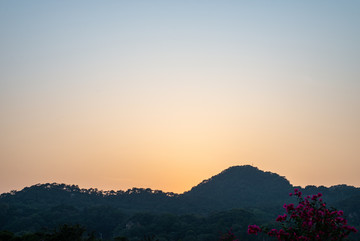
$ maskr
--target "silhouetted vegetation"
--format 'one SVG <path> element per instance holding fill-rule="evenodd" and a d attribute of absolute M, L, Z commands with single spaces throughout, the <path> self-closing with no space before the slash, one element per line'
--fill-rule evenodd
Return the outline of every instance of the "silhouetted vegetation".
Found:
<path fill-rule="evenodd" d="M 8 231 L 4 231 L 0 232 L 0 240 L 3 241 L 60 241 L 96 241 L 100 239 L 95 238 L 94 233 L 88 234 L 86 233 L 86 229 L 78 225 L 62 225 L 57 229 L 50 231 L 40 231 L 33 233 L 28 233 L 20 235 L 16 235 Z"/>
<path fill-rule="evenodd" d="M 194 187 L 189 191 L 183 194 L 168 193 L 157 190 L 141 188 L 135 188 L 124 191 L 103 191 L 96 189 L 81 189 L 77 186 L 53 183 L 40 184 L 25 188 L 20 191 L 14 191 L 0 195 L 0 230 L 7 230 L 0 233 L 0 240 L 62 240 L 63 235 L 71 238 L 66 240 L 160 240 L 218 240 L 225 237 L 229 230 L 241 240 L 257 240 L 261 237 L 246 235 L 247 227 L 250 223 L 271 224 L 278 213 L 282 212 L 282 204 L 289 201 L 288 193 L 292 191 L 294 187 L 285 178 L 273 173 L 265 172 L 251 166 L 237 166 L 228 169 Z M 300 190 L 306 195 L 321 192 L 328 205 L 344 210 L 350 224 L 356 227 L 360 227 L 360 189 L 351 186 L 340 185 L 329 188 L 310 186 Z"/>

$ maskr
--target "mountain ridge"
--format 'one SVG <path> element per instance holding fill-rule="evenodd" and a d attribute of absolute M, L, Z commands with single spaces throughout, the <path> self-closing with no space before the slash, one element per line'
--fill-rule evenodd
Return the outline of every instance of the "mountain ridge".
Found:
<path fill-rule="evenodd" d="M 285 177 L 275 173 L 262 171 L 256 167 L 249 165 L 232 166 L 193 187 L 188 191 L 180 194 L 147 188 L 133 188 L 125 191 L 121 190 L 115 191 L 105 191 L 95 188 L 85 189 L 75 185 L 71 185 L 54 183 L 38 184 L 28 187 L 26 187 L 19 191 L 12 191 L 8 193 L 4 193 L 0 195 L 0 202 L 7 202 L 21 200 L 36 207 L 52 205 L 68 204 L 76 206 L 97 204 L 102 205 L 111 205 L 129 211 L 155 211 L 178 213 L 185 213 L 189 212 L 198 213 L 207 213 L 215 210 L 228 210 L 234 208 L 249 208 L 282 206 L 283 202 L 287 202 L 290 200 L 288 195 L 295 188 L 302 190 L 304 194 L 309 195 L 316 193 L 321 192 L 329 203 L 334 204 L 360 194 L 360 188 L 343 184 L 329 187 L 309 185 L 304 188 L 293 186 Z"/>
<path fill-rule="evenodd" d="M 74 187 L 77 189 L 91 193 L 95 192 L 99 193 L 103 193 L 105 195 L 112 195 L 115 193 L 128 193 L 138 189 L 152 190 L 150 191 L 155 192 L 160 192 L 175 196 L 178 195 L 182 195 L 189 192 L 198 186 L 206 183 L 215 177 L 219 176 L 239 168 L 247 168 L 247 171 L 251 169 L 268 174 L 275 175 L 284 179 L 294 188 L 306 189 L 310 187 L 321 188 L 325 188 L 329 189 L 334 188 L 341 186 L 345 186 L 349 187 L 360 188 L 352 185 L 344 184 L 339 184 L 328 186 L 320 185 L 318 186 L 310 184 L 304 187 L 293 185 L 290 182 L 286 177 L 270 171 L 264 171 L 255 166 L 249 165 L 235 165 L 237 166 L 232 166 L 209 178 L 202 181 L 198 184 L 194 186 L 189 190 L 182 193 L 171 192 L 166 192 L 158 189 L 154 189 L 146 187 L 135 187 L 126 189 L 126 191 L 121 189 L 117 190 L 104 190 L 96 188 L 90 187 L 92 188 L 80 188 L 79 185 L 74 184 L 56 183 L 58 182 L 39 183 L 29 186 L 24 187 L 23 189 L 17 190 L 12 190 L 8 192 L 4 192 L 0 194 L 0 196 L 5 194 L 9 194 L 13 195 L 15 193 L 23 191 L 25 189 L 38 186 L 59 185 L 63 186 L 64 185 L 68 187 Z"/>
<path fill-rule="evenodd" d="M 289 203 L 294 201 L 288 194 L 293 191 L 294 186 L 284 177 L 272 172 L 264 172 L 256 167 L 248 166 L 233 166 L 203 181 L 185 193 L 179 194 L 146 188 L 133 188 L 126 191 L 103 191 L 95 188 L 85 189 L 78 186 L 54 183 L 38 184 L 0 195 L 0 230 L 9 230 L 13 232 L 35 232 L 44 227 L 55 228 L 62 224 L 81 224 L 92 230 L 97 230 L 108 237 L 118 234 L 131 236 L 136 235 L 147 226 L 149 222 L 155 222 L 153 228 L 159 226 L 166 227 L 170 220 L 177 220 L 179 225 L 185 225 L 187 221 L 180 220 L 192 220 L 195 227 L 206 221 L 211 226 L 220 225 L 215 217 L 222 217 L 227 220 L 244 220 L 239 222 L 243 226 L 251 220 L 257 219 L 264 223 L 273 221 L 278 214 L 284 211 L 282 207 L 284 203 Z M 360 209 L 358 204 L 360 200 L 360 188 L 346 185 L 337 185 L 329 188 L 322 186 L 309 186 L 299 189 L 306 195 L 316 194 L 321 192 L 325 201 L 331 206 L 343 209 L 345 213 L 349 213 L 349 220 L 352 224 L 360 226 Z M 135 225 L 134 230 L 126 228 L 129 223 Z M 232 221 L 225 221 L 230 225 Z"/>

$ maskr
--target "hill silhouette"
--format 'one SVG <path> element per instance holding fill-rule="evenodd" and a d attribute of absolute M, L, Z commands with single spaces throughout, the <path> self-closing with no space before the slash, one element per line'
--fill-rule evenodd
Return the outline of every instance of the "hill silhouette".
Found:
<path fill-rule="evenodd" d="M 282 207 L 284 203 L 294 202 L 288 195 L 294 188 L 286 178 L 275 173 L 265 172 L 255 167 L 248 165 L 244 166 L 233 166 L 210 178 L 203 181 L 185 193 L 179 194 L 146 188 L 133 188 L 126 191 L 102 191 L 95 188 L 82 189 L 75 185 L 70 185 L 54 183 L 39 184 L 16 191 L 0 194 L 0 230 L 9 230 L 13 232 L 34 232 L 44 228 L 54 228 L 62 224 L 80 224 L 86 227 L 100 232 L 106 237 L 111 237 L 115 234 L 133 236 L 145 231 L 148 227 L 146 223 L 153 222 L 150 230 L 154 230 L 157 225 L 166 229 L 171 230 L 168 226 L 169 219 L 181 226 L 188 222 L 193 222 L 195 226 L 208 225 L 214 228 L 203 228 L 201 232 L 209 232 L 217 227 L 225 228 L 224 224 L 229 222 L 218 223 L 213 217 L 221 216 L 223 220 L 244 220 L 238 223 L 242 228 L 250 220 L 260 220 L 265 223 L 271 221 L 279 212 L 283 212 Z M 309 186 L 300 189 L 306 195 L 321 192 L 328 204 L 344 210 L 349 214 L 349 221 L 354 225 L 360 225 L 360 209 L 358 204 L 360 195 L 360 188 L 344 185 L 328 187 Z M 160 228 L 158 232 L 168 233 Z M 187 240 L 179 234 L 181 239 Z"/>
<path fill-rule="evenodd" d="M 205 212 L 217 210 L 225 210 L 233 208 L 239 208 L 268 207 L 278 205 L 289 199 L 288 195 L 294 188 L 286 178 L 275 173 L 262 171 L 256 167 L 248 165 L 242 166 L 233 166 L 210 178 L 204 180 L 190 190 L 182 194 L 178 194 L 170 192 L 164 192 L 160 190 L 153 190 L 149 188 L 133 188 L 126 191 L 104 191 L 93 188 L 88 189 L 80 188 L 76 185 L 70 185 L 54 183 L 38 184 L 23 189 L 19 191 L 12 191 L 9 193 L 4 193 L 0 195 L 0 203 L 8 202 L 15 203 L 25 203 L 30 206 L 39 208 L 56 205 L 71 205 L 77 207 L 81 207 L 95 205 L 108 205 L 122 208 L 128 212 L 137 211 L 158 211 L 179 213 L 194 212 Z M 343 200 L 351 199 L 352 196 L 360 195 L 360 189 L 352 186 L 342 185 L 333 186 L 328 188 L 323 186 L 318 187 L 310 185 L 304 188 L 298 187 L 306 194 L 322 193 L 328 202 L 332 203 L 339 203 Z"/>
<path fill-rule="evenodd" d="M 288 193 L 292 191 L 293 187 L 286 178 L 274 173 L 262 171 L 255 167 L 248 165 L 244 166 L 237 166 L 231 167 L 214 176 L 209 179 L 205 180 L 198 185 L 192 188 L 190 191 L 183 194 L 185 200 L 189 199 L 198 204 L 201 203 L 201 207 L 208 206 L 212 209 L 225 209 L 243 207 L 247 207 L 272 206 L 281 204 L 284 200 L 288 198 Z"/>

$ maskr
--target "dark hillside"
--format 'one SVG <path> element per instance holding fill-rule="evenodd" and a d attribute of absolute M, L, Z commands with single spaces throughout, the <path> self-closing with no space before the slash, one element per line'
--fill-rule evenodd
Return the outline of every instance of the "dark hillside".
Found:
<path fill-rule="evenodd" d="M 286 178 L 274 173 L 262 171 L 252 166 L 234 166 L 204 181 L 183 194 L 166 193 L 161 191 L 142 188 L 133 188 L 126 191 L 103 191 L 96 189 L 80 189 L 79 186 L 53 183 L 40 184 L 25 188 L 20 191 L 14 191 L 0 195 L 0 230 L 8 230 L 16 233 L 35 232 L 44 229 L 53 229 L 63 224 L 80 224 L 91 231 L 95 230 L 107 240 L 116 234 L 137 237 L 145 234 L 149 235 L 155 231 L 165 237 L 171 230 L 172 236 L 164 240 L 171 240 L 176 237 L 185 240 L 193 240 L 189 237 L 202 237 L 197 240 L 214 240 L 216 233 L 233 223 L 234 231 L 241 233 L 246 225 L 256 220 L 260 223 L 266 223 L 273 222 L 277 215 L 284 214 L 283 203 L 296 203 L 297 199 L 288 195 L 294 188 Z M 327 204 L 338 209 L 343 209 L 352 225 L 360 227 L 360 188 L 344 185 L 329 187 L 308 186 L 300 190 L 306 195 L 316 194 L 321 192 Z"/>
<path fill-rule="evenodd" d="M 183 197 L 185 201 L 194 205 L 195 203 L 199 204 L 203 207 L 207 207 L 210 209 L 223 209 L 266 206 L 264 207 L 280 205 L 288 198 L 288 193 L 292 191 L 293 187 L 288 180 L 274 173 L 262 171 L 255 167 L 251 166 L 235 166 L 229 168 L 194 187 L 188 192 L 184 193 Z"/>

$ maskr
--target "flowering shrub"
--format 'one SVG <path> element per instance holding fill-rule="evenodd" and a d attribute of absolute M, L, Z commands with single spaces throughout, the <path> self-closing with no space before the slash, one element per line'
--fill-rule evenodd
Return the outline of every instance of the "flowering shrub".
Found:
<path fill-rule="evenodd" d="M 290 240 L 311 241 L 343 240 L 352 232 L 358 232 L 355 228 L 347 224 L 347 220 L 343 216 L 343 211 L 338 211 L 332 208 L 327 208 L 321 197 L 323 197 L 321 193 L 303 198 L 301 192 L 296 188 L 293 193 L 288 194 L 291 196 L 297 196 L 299 203 L 296 207 L 294 204 L 283 204 L 287 214 L 279 215 L 276 219 L 276 221 L 281 223 L 281 230 L 273 229 L 269 230 L 264 228 L 262 229 L 256 225 L 248 225 L 248 234 L 256 234 L 260 232 L 266 233 L 269 236 L 277 238 L 280 241 Z"/>

